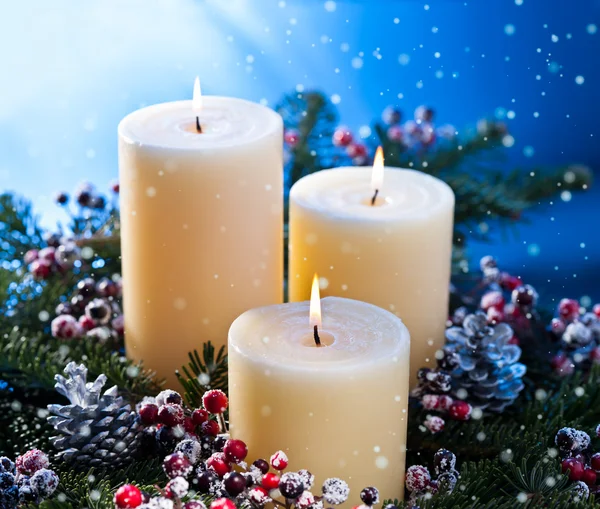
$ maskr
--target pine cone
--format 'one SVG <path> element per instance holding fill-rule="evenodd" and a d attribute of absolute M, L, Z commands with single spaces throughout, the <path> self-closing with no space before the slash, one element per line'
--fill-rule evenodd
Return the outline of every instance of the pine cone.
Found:
<path fill-rule="evenodd" d="M 71 404 L 67 405 L 48 405 L 48 411 L 54 415 L 48 418 L 49 422 L 60 434 L 51 439 L 52 444 L 59 450 L 58 454 L 63 460 L 83 466 L 116 467 L 127 463 L 132 460 L 139 446 L 139 438 L 142 427 L 136 419 L 136 415 L 118 394 L 116 385 L 100 394 L 107 379 L 105 375 L 98 376 L 94 383 L 86 383 L 87 369 L 83 364 L 78 366 L 71 361 L 64 370 L 68 378 L 59 375 L 55 376 L 57 391 L 68 398 Z"/>
<path fill-rule="evenodd" d="M 522 352 L 518 346 L 507 343 L 514 336 L 511 327 L 503 323 L 493 326 L 489 325 L 485 313 L 479 311 L 465 317 L 462 327 L 452 327 L 446 330 L 447 344 L 444 348 L 446 355 L 458 354 L 458 365 L 450 372 L 453 379 L 453 394 L 463 397 L 462 389 L 466 391 L 466 401 L 473 406 L 495 412 L 501 412 L 514 401 L 523 387 L 522 378 L 526 371 L 526 366 L 518 361 Z"/>

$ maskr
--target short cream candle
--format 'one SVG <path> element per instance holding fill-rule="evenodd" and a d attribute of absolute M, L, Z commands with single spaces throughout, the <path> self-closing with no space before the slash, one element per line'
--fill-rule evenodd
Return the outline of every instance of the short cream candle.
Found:
<path fill-rule="evenodd" d="M 305 468 L 315 475 L 315 492 L 320 494 L 320 485 L 327 477 L 340 477 L 347 481 L 351 489 L 350 502 L 359 503 L 359 493 L 365 486 L 377 486 L 383 497 L 403 497 L 408 395 L 409 334 L 401 320 L 389 312 L 370 304 L 344 298 L 328 297 L 322 300 L 322 326 L 318 325 L 319 347 L 315 345 L 314 326 L 319 322 L 313 315 L 309 323 L 309 302 L 291 303 L 254 309 L 241 315 L 232 325 L 229 334 L 229 373 L 230 427 L 232 435 L 246 441 L 252 458 L 267 458 L 280 448 L 289 456 L 289 471 Z"/>
<path fill-rule="evenodd" d="M 124 118 L 119 126 L 119 156 L 121 195 L 121 230 L 126 350 L 130 358 L 140 360 L 166 378 L 169 386 L 177 387 L 173 371 L 187 362 L 187 354 L 210 339 L 217 348 L 227 343 L 227 331 L 232 321 L 242 312 L 253 307 L 282 302 L 283 234 L 282 118 L 270 109 L 241 99 L 208 96 L 200 98 L 197 84 L 195 100 L 159 104 L 138 110 Z"/>
<path fill-rule="evenodd" d="M 417 171 L 383 167 L 382 160 L 379 174 L 368 167 L 348 167 L 321 171 L 304 177 L 293 186 L 290 195 L 289 288 L 290 301 L 303 301 L 310 295 L 310 276 L 317 271 L 321 277 L 321 291 L 324 296 L 336 295 L 373 303 L 401 317 L 411 334 L 411 384 L 415 384 L 417 369 L 435 362 L 435 352 L 444 344 L 444 333 L 448 310 L 454 204 L 454 194 L 448 185 L 438 179 Z M 375 203 L 371 204 L 376 189 Z"/>

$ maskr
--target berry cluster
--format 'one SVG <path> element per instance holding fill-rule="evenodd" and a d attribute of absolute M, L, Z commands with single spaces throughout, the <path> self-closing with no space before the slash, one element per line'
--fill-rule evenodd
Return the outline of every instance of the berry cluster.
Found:
<path fill-rule="evenodd" d="M 97 191 L 94 185 L 88 182 L 83 182 L 79 184 L 74 193 L 74 199 L 78 206 L 83 208 L 97 210 L 104 210 L 107 205 L 107 199 Z M 68 205 L 70 198 L 66 192 L 60 192 L 56 194 L 55 199 L 56 203 L 64 207 Z M 118 181 L 115 181 L 110 184 L 110 190 L 117 196 L 119 192 L 119 185 Z"/>
<path fill-rule="evenodd" d="M 151 455 L 159 455 L 164 456 L 174 452 L 181 453 L 197 462 L 201 459 L 209 459 L 213 453 L 222 452 L 225 442 L 223 435 L 227 431 L 223 416 L 228 404 L 227 396 L 220 390 L 207 391 L 203 397 L 203 407 L 192 410 L 184 407 L 181 395 L 174 390 L 164 390 L 154 398 L 145 398 L 138 406 L 138 416 L 142 424 L 146 426 L 142 434 L 143 448 Z"/>
<path fill-rule="evenodd" d="M 587 499 L 590 493 L 597 495 L 600 493 L 600 486 L 597 482 L 597 478 L 600 471 L 600 452 L 595 453 L 591 448 L 591 441 L 590 436 L 586 432 L 572 428 L 564 427 L 559 430 L 555 437 L 555 441 L 561 460 L 561 468 L 563 473 L 568 473 L 569 479 L 575 482 L 575 492 L 580 499 Z M 600 424 L 596 429 L 596 435 L 600 437 Z"/>
<path fill-rule="evenodd" d="M 558 375 L 565 376 L 571 374 L 577 368 L 587 369 L 593 364 L 600 364 L 600 304 L 593 305 L 592 312 L 586 312 L 576 300 L 564 298 L 560 301 L 557 311 L 558 316 L 552 319 L 550 326 L 550 331 L 560 342 L 560 349 L 551 361 L 551 366 Z"/>
<path fill-rule="evenodd" d="M 66 273 L 81 257 L 80 251 L 75 243 L 68 241 L 63 242 L 59 239 L 48 238 L 47 240 L 53 244 L 41 249 L 32 249 L 26 252 L 23 260 L 29 271 L 36 280 L 45 280 L 56 274 L 61 275 Z"/>
<path fill-rule="evenodd" d="M 102 343 L 116 342 L 123 338 L 124 330 L 124 323 L 120 303 L 122 291 L 120 279 L 114 281 L 108 278 L 103 278 L 97 281 L 89 277 L 79 281 L 71 297 L 58 305 L 55 311 L 57 315 L 51 322 L 51 332 L 54 337 L 66 340 L 84 337 L 91 337 Z"/>
<path fill-rule="evenodd" d="M 38 504 L 52 495 L 59 484 L 59 479 L 55 472 L 47 468 L 49 464 L 48 458 L 41 450 L 33 449 L 20 456 L 14 462 L 6 457 L 0 457 L 0 508 L 5 509 L 17 508 L 20 504 Z"/>
<path fill-rule="evenodd" d="M 420 465 L 416 465 L 409 467 L 406 473 L 406 487 L 410 494 L 410 502 L 415 505 L 419 499 L 433 495 L 437 493 L 449 494 L 453 491 L 458 481 L 459 474 L 456 468 L 456 457 L 451 451 L 444 449 L 439 449 L 435 454 L 433 460 L 434 471 L 438 479 L 433 479 L 428 469 L 424 466 Z"/>

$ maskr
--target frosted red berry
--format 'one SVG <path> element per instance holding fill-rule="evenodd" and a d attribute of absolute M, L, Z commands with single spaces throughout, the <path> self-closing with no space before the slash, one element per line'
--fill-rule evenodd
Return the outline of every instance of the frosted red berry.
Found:
<path fill-rule="evenodd" d="M 486 311 L 491 308 L 495 308 L 499 310 L 503 309 L 505 304 L 505 300 L 502 292 L 498 291 L 490 291 L 482 296 L 480 303 L 481 308 Z"/>
<path fill-rule="evenodd" d="M 223 453 L 217 452 L 212 455 L 206 462 L 207 468 L 215 472 L 218 476 L 222 478 L 227 473 L 231 471 L 231 463 L 227 459 Z"/>
<path fill-rule="evenodd" d="M 299 139 L 299 134 L 297 130 L 293 129 L 287 129 L 284 134 L 284 142 L 293 147 L 294 146 L 298 143 Z"/>
<path fill-rule="evenodd" d="M 334 145 L 339 146 L 348 146 L 352 142 L 353 138 L 352 134 L 349 129 L 350 128 L 344 127 L 338 127 L 334 132 L 333 137 L 333 141 Z"/>
<path fill-rule="evenodd" d="M 563 460 L 561 464 L 562 472 L 565 473 L 569 470 L 569 479 L 572 481 L 578 481 L 582 479 L 584 472 L 585 468 L 583 463 L 573 458 L 568 458 Z"/>
<path fill-rule="evenodd" d="M 270 461 L 271 466 L 277 470 L 281 471 L 288 467 L 288 461 L 289 461 L 287 456 L 284 452 L 280 450 L 271 456 Z"/>
<path fill-rule="evenodd" d="M 469 419 L 472 411 L 471 405 L 464 401 L 460 400 L 455 400 L 451 405 L 449 409 L 449 414 L 452 419 L 464 421 Z"/>
<path fill-rule="evenodd" d="M 190 500 L 192 501 L 189 501 L 183 505 L 183 509 L 206 509 L 206 507 L 202 502 L 194 500 Z"/>
<path fill-rule="evenodd" d="M 600 317 L 600 303 L 593 305 L 593 312 L 596 316 Z"/>
<path fill-rule="evenodd" d="M 263 476 L 261 484 L 265 489 L 270 490 L 277 489 L 279 485 L 280 480 L 279 476 L 273 473 L 268 473 Z"/>
<path fill-rule="evenodd" d="M 360 143 L 350 143 L 346 148 L 346 152 L 348 156 L 352 158 L 361 157 L 365 156 L 367 153 L 367 149 L 365 145 Z"/>
<path fill-rule="evenodd" d="M 136 486 L 129 484 L 125 484 L 118 489 L 115 495 L 114 500 L 115 505 L 119 509 L 128 509 L 135 508 L 141 505 L 143 501 L 142 493 Z"/>
<path fill-rule="evenodd" d="M 437 433 L 443 431 L 445 424 L 445 420 L 438 416 L 428 416 L 424 422 L 424 426 L 432 433 Z"/>
<path fill-rule="evenodd" d="M 215 414 L 219 414 L 223 413 L 227 409 L 228 403 L 228 399 L 224 392 L 216 389 L 205 392 L 202 398 L 203 405 L 206 410 L 210 413 Z"/>
<path fill-rule="evenodd" d="M 177 452 L 166 457 L 163 462 L 163 469 L 169 478 L 174 478 L 179 476 L 183 477 L 187 477 L 191 472 L 193 468 L 190 462 L 184 454 Z"/>
<path fill-rule="evenodd" d="M 37 279 L 41 279 L 41 280 L 45 279 L 49 276 L 51 271 L 51 267 L 50 263 L 44 260 L 34 260 L 31 264 L 30 270 L 33 276 Z"/>
<path fill-rule="evenodd" d="M 159 411 L 158 406 L 152 403 L 146 403 L 141 406 L 139 412 L 140 419 L 143 424 L 147 425 L 151 425 L 156 423 L 158 419 L 158 413 Z"/>
<path fill-rule="evenodd" d="M 379 491 L 374 487 L 366 487 L 360 492 L 360 497 L 363 503 L 368 506 L 372 506 L 379 503 Z"/>
<path fill-rule="evenodd" d="M 412 492 L 420 492 L 424 490 L 429 484 L 431 480 L 431 476 L 427 468 L 423 466 L 419 465 L 416 465 L 409 467 L 406 473 L 406 479 L 405 483 L 408 490 Z"/>
<path fill-rule="evenodd" d="M 192 415 L 192 419 L 195 425 L 199 426 L 200 425 L 209 420 L 209 416 L 208 412 L 204 409 L 197 409 L 193 411 Z"/>
<path fill-rule="evenodd" d="M 591 468 L 598 472 L 600 472 L 600 453 L 596 453 L 591 457 L 590 462 L 590 464 Z"/>
<path fill-rule="evenodd" d="M 185 417 L 183 408 L 177 404 L 169 403 L 160 407 L 158 414 L 158 421 L 165 425 L 172 427 L 182 425 Z"/>
<path fill-rule="evenodd" d="M 210 509 L 236 509 L 235 503 L 226 498 L 220 498 L 213 501 L 210 506 Z"/>
<path fill-rule="evenodd" d="M 579 304 L 576 300 L 564 298 L 559 302 L 558 309 L 559 314 L 564 320 L 571 321 L 578 317 L 580 308 Z"/>
<path fill-rule="evenodd" d="M 38 449 L 31 449 L 23 455 L 17 457 L 15 462 L 18 473 L 24 475 L 31 475 L 37 471 L 49 467 L 49 460 L 47 455 L 42 451 Z"/>
<path fill-rule="evenodd" d="M 183 425 L 185 432 L 190 433 L 195 433 L 196 427 L 191 417 L 184 417 Z"/>
<path fill-rule="evenodd" d="M 239 463 L 245 459 L 248 453 L 248 449 L 246 444 L 242 441 L 237 439 L 228 439 L 223 448 L 223 452 L 229 461 L 235 463 Z"/>
<path fill-rule="evenodd" d="M 397 143 L 401 141 L 404 135 L 403 131 L 401 127 L 396 125 L 393 125 L 389 127 L 387 131 L 387 135 L 389 140 Z"/>
<path fill-rule="evenodd" d="M 250 489 L 248 493 L 248 499 L 255 505 L 259 507 L 263 507 L 264 506 L 271 501 L 267 491 L 261 487 L 255 487 Z"/>
<path fill-rule="evenodd" d="M 503 322 L 505 319 L 505 315 L 503 311 L 498 309 L 499 308 L 491 307 L 487 309 L 487 317 L 488 323 L 493 324 L 497 324 Z"/>
<path fill-rule="evenodd" d="M 585 469 L 581 478 L 582 481 L 589 486 L 592 486 L 596 484 L 597 476 L 596 472 L 591 468 L 585 468 Z"/>
<path fill-rule="evenodd" d="M 263 475 L 267 473 L 269 470 L 269 465 L 267 461 L 263 459 L 258 459 L 253 462 L 253 466 L 254 466 L 259 469 L 259 470 Z"/>
<path fill-rule="evenodd" d="M 219 426 L 217 422 L 213 420 L 209 420 L 205 422 L 201 425 L 201 427 L 202 433 L 209 436 L 216 436 L 219 434 L 220 430 Z"/>
<path fill-rule="evenodd" d="M 500 282 L 501 286 L 507 290 L 511 291 L 517 288 L 522 285 L 522 281 L 517 277 L 511 275 L 507 273 L 502 273 L 500 276 Z"/>

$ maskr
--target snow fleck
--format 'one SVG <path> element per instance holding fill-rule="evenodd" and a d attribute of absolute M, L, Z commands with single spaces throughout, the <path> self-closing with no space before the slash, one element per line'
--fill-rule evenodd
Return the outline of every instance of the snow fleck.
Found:
<path fill-rule="evenodd" d="M 329 282 L 327 278 L 323 277 L 319 277 L 319 286 L 320 290 L 324 290 L 328 288 L 329 286 Z"/>
<path fill-rule="evenodd" d="M 547 392 L 543 389 L 537 389 L 535 392 L 535 396 L 536 400 L 541 401 L 542 401 L 546 400 L 548 396 Z"/>
<path fill-rule="evenodd" d="M 381 450 L 382 449 L 378 446 L 376 446 L 373 448 L 374 452 L 379 453 Z"/>
<path fill-rule="evenodd" d="M 271 415 L 272 413 L 272 408 L 269 406 L 266 405 L 261 408 L 261 414 L 263 417 L 267 417 Z"/>
<path fill-rule="evenodd" d="M 410 60 L 410 55 L 404 53 L 399 55 L 398 60 L 399 64 L 404 66 L 409 64 Z"/>
<path fill-rule="evenodd" d="M 571 201 L 572 197 L 572 195 L 570 191 L 563 191 L 560 196 L 562 201 L 567 202 Z"/>
<path fill-rule="evenodd" d="M 401 397 L 400 395 L 396 395 L 394 398 L 394 399 L 396 402 L 400 402 L 401 401 Z"/>
<path fill-rule="evenodd" d="M 468 393 L 465 388 L 461 388 L 457 390 L 456 395 L 459 399 L 465 399 L 468 397 Z"/>
<path fill-rule="evenodd" d="M 476 420 L 480 420 L 483 416 L 483 411 L 478 407 L 474 407 L 471 414 L 471 419 Z"/>
<path fill-rule="evenodd" d="M 527 248 L 527 251 L 530 256 L 538 256 L 540 253 L 540 248 L 538 244 L 529 244 Z"/>
<path fill-rule="evenodd" d="M 262 338 L 262 342 L 265 344 L 268 344 L 270 340 L 271 339 L 267 336 L 265 336 Z"/>
<path fill-rule="evenodd" d="M 132 379 L 137 378 L 139 374 L 140 370 L 138 366 L 134 365 L 131 365 L 127 367 L 126 372 L 127 376 Z"/>
<path fill-rule="evenodd" d="M 367 125 L 364 125 L 360 127 L 358 131 L 360 137 L 364 139 L 370 137 L 372 133 L 372 132 L 371 128 Z"/>
<path fill-rule="evenodd" d="M 522 503 L 526 503 L 528 499 L 528 497 L 526 493 L 522 492 L 516 496 L 518 502 Z"/>
<path fill-rule="evenodd" d="M 150 186 L 146 190 L 146 194 L 148 197 L 152 197 L 156 196 L 157 192 L 155 188 Z"/>
<path fill-rule="evenodd" d="M 327 12 L 333 12 L 335 11 L 337 7 L 336 2 L 332 0 L 329 0 L 324 3 L 324 7 Z"/>
<path fill-rule="evenodd" d="M 43 310 L 39 312 L 38 316 L 39 320 L 43 322 L 48 320 L 50 316 L 49 312 L 45 310 Z"/>
<path fill-rule="evenodd" d="M 588 24 L 586 28 L 587 33 L 591 35 L 596 34 L 597 32 L 597 26 L 594 24 Z"/>
<path fill-rule="evenodd" d="M 338 104 L 341 102 L 341 98 L 339 94 L 333 94 L 330 98 L 333 104 Z"/>
<path fill-rule="evenodd" d="M 348 285 L 344 284 L 342 284 L 341 287 L 342 291 L 347 291 L 348 289 Z"/>
<path fill-rule="evenodd" d="M 515 0 L 515 4 L 518 6 L 524 5 L 523 4 L 524 0 Z"/>
<path fill-rule="evenodd" d="M 278 3 L 278 7 L 280 8 L 284 8 L 286 6 L 286 2 L 284 0 L 280 0 Z"/>
<path fill-rule="evenodd" d="M 214 274 L 214 279 L 218 279 L 219 277 L 219 275 L 218 274 Z"/>
<path fill-rule="evenodd" d="M 393 19 L 394 24 L 398 24 L 400 23 L 400 19 L 396 17 L 395 19 L 394 17 L 394 21 Z"/>
<path fill-rule="evenodd" d="M 548 487 L 552 487 L 555 486 L 556 482 L 556 480 L 554 477 L 550 476 L 545 479 L 545 483 Z"/>
<path fill-rule="evenodd" d="M 552 34 L 551 38 L 552 42 L 556 43 L 557 42 L 559 41 L 559 37 L 557 35 L 553 34 Z"/>
<path fill-rule="evenodd" d="M 297 23 L 297 19 L 295 18 L 290 18 L 289 23 L 292 25 L 296 25 Z"/>
<path fill-rule="evenodd" d="M 508 119 L 514 119 L 516 117 L 516 113 L 512 110 L 509 110 L 506 115 Z"/>
<path fill-rule="evenodd" d="M 515 25 L 511 24 L 506 24 L 504 28 L 504 30 L 505 34 L 510 36 L 515 34 L 514 33 L 516 32 L 516 28 Z"/>
<path fill-rule="evenodd" d="M 500 460 L 505 463 L 512 461 L 513 457 L 513 453 L 511 449 L 506 449 L 500 453 Z"/>
<path fill-rule="evenodd" d="M 477 440 L 481 442 L 483 442 L 486 438 L 486 434 L 483 432 L 479 432 L 476 436 Z"/>
<path fill-rule="evenodd" d="M 441 53 L 438 51 L 437 50 L 434 54 L 435 59 L 436 58 L 440 58 L 441 57 Z"/>
<path fill-rule="evenodd" d="M 526 157 L 531 157 L 534 155 L 535 151 L 533 147 L 531 146 L 526 146 L 525 148 L 524 146 L 523 152 Z"/>
<path fill-rule="evenodd" d="M 585 391 L 583 387 L 578 387 L 574 389 L 575 395 L 578 397 L 582 397 L 585 393 Z"/>
<path fill-rule="evenodd" d="M 513 146 L 515 142 L 514 136 L 506 134 L 502 139 L 502 143 L 505 147 L 509 148 Z"/>
<path fill-rule="evenodd" d="M 375 464 L 377 468 L 382 469 L 382 470 L 387 468 L 389 464 L 389 460 L 384 456 L 377 456 L 375 460 Z"/>
<path fill-rule="evenodd" d="M 210 322 L 211 321 L 207 318 L 204 318 L 203 317 L 202 322 L 204 325 L 208 325 Z"/>
<path fill-rule="evenodd" d="M 173 302 L 173 307 L 178 310 L 183 310 L 187 307 L 187 303 L 186 299 L 182 298 L 176 298 Z"/>
<path fill-rule="evenodd" d="M 351 64 L 354 69 L 359 69 L 363 67 L 363 60 L 359 57 L 355 57 L 351 60 Z"/>
<path fill-rule="evenodd" d="M 583 76 L 579 75 L 575 77 L 575 80 L 576 84 L 581 85 L 584 83 L 585 79 Z"/>
<path fill-rule="evenodd" d="M 422 89 L 424 85 L 422 80 L 418 80 L 416 84 L 416 88 L 421 89 Z"/>

